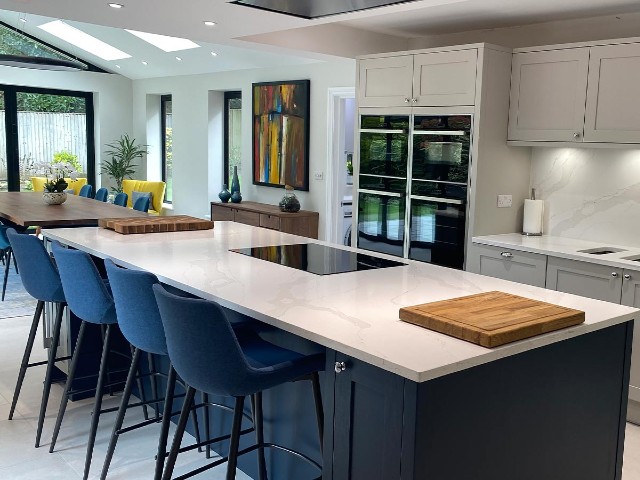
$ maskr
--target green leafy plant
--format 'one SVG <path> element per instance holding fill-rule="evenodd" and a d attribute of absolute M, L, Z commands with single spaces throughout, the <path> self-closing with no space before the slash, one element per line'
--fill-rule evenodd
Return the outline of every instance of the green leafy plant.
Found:
<path fill-rule="evenodd" d="M 78 173 L 82 172 L 82 166 L 78 160 L 78 156 L 67 151 L 62 151 L 54 153 L 53 158 L 52 164 L 55 164 L 63 162 L 70 164 Z"/>
<path fill-rule="evenodd" d="M 130 139 L 128 135 L 124 134 L 118 140 L 106 145 L 109 148 L 104 153 L 112 158 L 103 163 L 101 171 L 113 178 L 116 184 L 112 191 L 116 193 L 122 193 L 122 183 L 125 178 L 131 178 L 134 173 L 137 166 L 133 161 L 137 158 L 141 158 L 147 153 L 147 145 L 136 145 L 135 138 Z"/>

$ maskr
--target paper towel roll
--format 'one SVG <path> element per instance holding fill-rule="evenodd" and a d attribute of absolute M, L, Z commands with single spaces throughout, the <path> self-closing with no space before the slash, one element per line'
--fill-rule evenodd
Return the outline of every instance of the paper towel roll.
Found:
<path fill-rule="evenodd" d="M 523 233 L 528 234 L 542 234 L 544 201 L 540 200 L 535 200 L 525 199 L 523 221 Z"/>

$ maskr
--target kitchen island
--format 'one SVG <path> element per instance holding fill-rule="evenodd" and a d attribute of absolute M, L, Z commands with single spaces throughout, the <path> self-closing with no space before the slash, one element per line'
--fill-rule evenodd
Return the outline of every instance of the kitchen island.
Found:
<path fill-rule="evenodd" d="M 122 266 L 152 271 L 164 282 L 247 315 L 327 353 L 327 367 L 324 377 L 325 427 L 324 479 L 457 479 L 620 479 L 633 321 L 636 309 L 408 260 L 404 266 L 320 276 L 235 253 L 229 249 L 285 244 L 322 242 L 231 222 L 217 222 L 214 230 L 126 236 L 96 228 L 46 230 L 43 235 L 101 258 L 109 257 Z M 399 321 L 398 308 L 492 290 L 497 290 L 586 311 L 586 323 L 491 350 Z M 296 472 L 294 462 L 271 460 L 272 478 L 312 478 Z M 282 403 L 271 412 L 266 401 L 267 434 L 294 428 L 290 423 L 279 425 Z M 315 431 L 312 427 L 296 432 L 296 446 L 312 450 Z M 310 402 L 287 398 L 296 414 L 306 415 Z M 250 472 L 253 458 L 240 465 Z"/>

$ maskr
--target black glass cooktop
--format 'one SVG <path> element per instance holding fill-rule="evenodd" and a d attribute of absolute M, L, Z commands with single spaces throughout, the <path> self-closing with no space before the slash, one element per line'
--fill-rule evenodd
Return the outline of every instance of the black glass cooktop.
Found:
<path fill-rule="evenodd" d="M 299 244 L 279 245 L 234 249 L 230 251 L 319 275 L 326 275 L 356 271 L 394 267 L 406 266 L 406 264 L 369 255 L 313 243 Z"/>

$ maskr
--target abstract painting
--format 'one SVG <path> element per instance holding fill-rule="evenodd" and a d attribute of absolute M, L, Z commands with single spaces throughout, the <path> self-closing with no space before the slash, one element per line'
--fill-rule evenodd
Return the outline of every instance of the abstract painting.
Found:
<path fill-rule="evenodd" d="M 252 84 L 253 90 L 253 184 L 283 188 L 287 184 L 298 190 L 309 191 L 309 106 L 310 80 L 305 80 L 256 83 Z"/>

